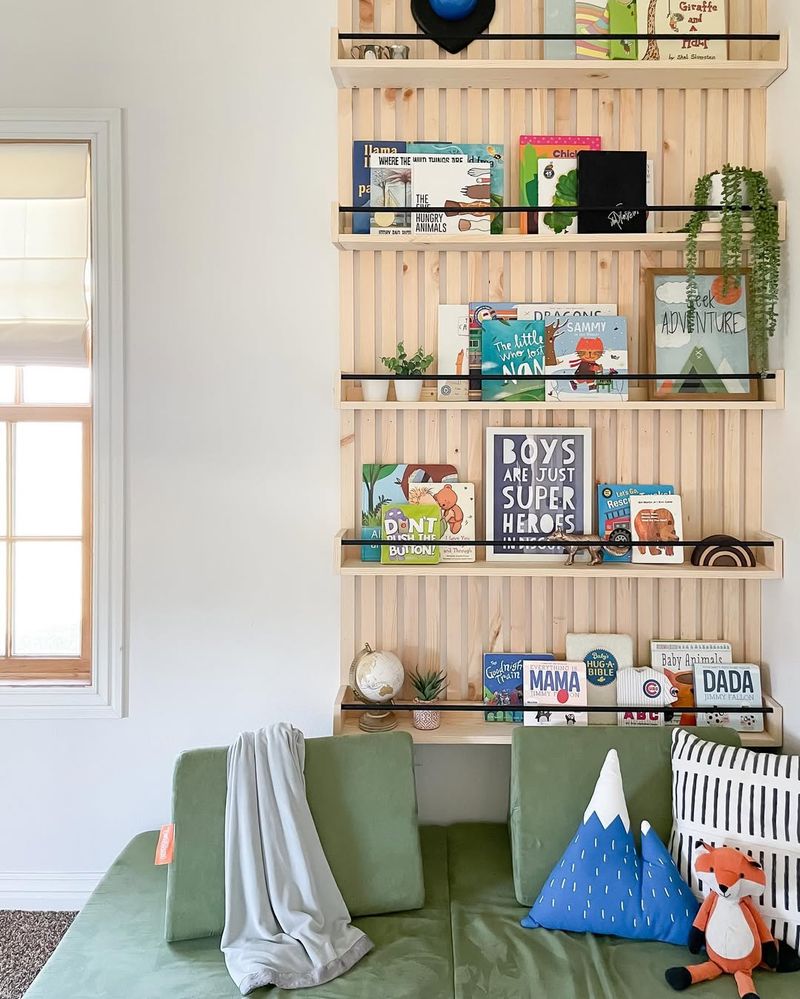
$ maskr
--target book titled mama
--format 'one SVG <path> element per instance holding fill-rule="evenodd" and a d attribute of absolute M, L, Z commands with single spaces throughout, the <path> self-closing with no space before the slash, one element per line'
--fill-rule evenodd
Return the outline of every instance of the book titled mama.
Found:
<path fill-rule="evenodd" d="M 517 654 L 485 653 L 483 659 L 484 703 L 491 709 L 484 712 L 486 721 L 523 723 L 524 712 L 514 709 L 523 705 L 523 663 L 532 660 L 551 661 L 555 658 L 549 654 L 534 655 L 528 654 Z"/>
<path fill-rule="evenodd" d="M 733 728 L 739 731 L 763 732 L 764 728 L 763 714 L 749 714 L 745 709 L 762 707 L 762 687 L 759 667 L 752 664 L 734 664 L 718 666 L 695 666 L 695 696 L 697 708 L 716 708 L 713 713 L 698 713 L 700 726 Z M 725 710 L 732 708 L 741 709 L 733 714 Z"/>
<path fill-rule="evenodd" d="M 539 708 L 534 712 L 525 712 L 525 726 L 545 726 L 588 725 L 588 715 L 585 709 L 587 702 L 586 667 L 585 662 L 545 662 L 526 659 L 523 665 L 523 697 L 525 706 Z"/>
<path fill-rule="evenodd" d="M 382 564 L 439 564 L 440 554 L 438 542 L 442 535 L 442 523 L 439 506 L 426 504 L 396 504 L 388 503 L 382 507 L 382 539 L 392 543 L 382 546 L 381 559 Z"/>

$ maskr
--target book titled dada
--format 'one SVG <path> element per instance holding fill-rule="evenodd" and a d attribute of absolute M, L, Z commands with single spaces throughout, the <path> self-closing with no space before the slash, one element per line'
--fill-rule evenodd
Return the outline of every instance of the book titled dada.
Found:
<path fill-rule="evenodd" d="M 546 662 L 526 659 L 523 665 L 523 698 L 525 707 L 536 707 L 538 711 L 525 713 L 525 725 L 534 727 L 549 726 L 588 725 L 588 714 L 585 710 L 587 703 L 586 663 L 580 661 L 570 662 Z"/>
<path fill-rule="evenodd" d="M 598 210 L 580 211 L 578 219 L 578 232 L 585 233 L 617 234 L 628 233 L 645 233 L 647 229 L 647 212 L 643 210 L 647 200 L 647 153 L 634 151 L 618 152 L 601 152 L 581 150 L 578 154 L 578 169 L 579 207 Z"/>
<path fill-rule="evenodd" d="M 740 731 L 760 732 L 764 730 L 764 719 L 762 714 L 750 713 L 745 709 L 762 708 L 762 690 L 759 666 L 751 664 L 731 664 L 716 666 L 695 666 L 695 698 L 697 708 L 712 708 L 717 709 L 712 713 L 697 712 L 700 726 L 713 727 L 728 727 Z M 735 712 L 729 712 L 732 708 L 739 709 Z"/>

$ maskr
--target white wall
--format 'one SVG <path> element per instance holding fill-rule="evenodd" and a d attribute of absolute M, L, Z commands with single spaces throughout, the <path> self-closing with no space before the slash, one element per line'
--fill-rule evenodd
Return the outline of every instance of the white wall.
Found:
<path fill-rule="evenodd" d="M 764 590 L 764 661 L 769 664 L 774 695 L 784 704 L 787 749 L 800 751 L 800 635 L 797 630 L 800 607 L 800 524 L 798 520 L 798 488 L 800 484 L 800 426 L 798 404 L 800 393 L 800 327 L 797 316 L 797 304 L 800 300 L 800 248 L 794 235 L 800 198 L 800 177 L 797 166 L 800 150 L 798 94 L 800 90 L 800 52 L 796 44 L 800 34 L 800 4 L 771 0 L 770 29 L 788 28 L 790 32 L 790 70 L 769 91 L 768 105 L 769 127 L 769 174 L 777 195 L 788 199 L 790 232 L 784 255 L 784 295 L 782 305 L 782 327 L 773 351 L 772 364 L 785 366 L 787 373 L 787 408 L 785 412 L 766 415 L 765 422 L 764 522 L 766 529 L 783 537 L 786 543 L 786 579 L 766 584 Z"/>

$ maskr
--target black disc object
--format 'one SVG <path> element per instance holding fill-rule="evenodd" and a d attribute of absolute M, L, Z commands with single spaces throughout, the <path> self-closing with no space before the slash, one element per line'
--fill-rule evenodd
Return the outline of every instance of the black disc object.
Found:
<path fill-rule="evenodd" d="M 467 17 L 460 21 L 449 21 L 435 14 L 429 0 L 411 0 L 412 15 L 421 30 L 441 47 L 452 54 L 456 54 L 465 48 L 490 25 L 496 11 L 496 0 L 478 0 L 478 5 Z M 457 35 L 466 37 L 455 39 L 445 37 L 449 35 Z"/>
<path fill-rule="evenodd" d="M 756 561 L 753 551 L 745 544 L 732 536 L 722 535 L 714 535 L 706 538 L 694 548 L 691 559 L 692 564 L 699 567 L 721 567 L 752 568 L 756 566 Z"/>

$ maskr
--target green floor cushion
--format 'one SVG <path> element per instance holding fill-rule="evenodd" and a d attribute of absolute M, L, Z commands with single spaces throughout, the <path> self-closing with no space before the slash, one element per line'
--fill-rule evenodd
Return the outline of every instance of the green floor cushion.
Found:
<path fill-rule="evenodd" d="M 239 994 L 225 967 L 218 936 L 169 944 L 163 939 L 166 870 L 152 866 L 157 833 L 145 833 L 136 838 L 117 860 L 27 994 L 26 999 L 196 999 L 235 999 Z M 361 918 L 355 922 L 374 941 L 375 949 L 342 978 L 316 988 L 293 991 L 260 989 L 251 994 L 258 999 L 287 999 L 306 996 L 321 999 L 452 999 L 453 983 L 445 829 L 422 828 L 421 837 L 427 900 L 424 908 L 409 912 Z"/>
<path fill-rule="evenodd" d="M 312 739 L 306 741 L 305 779 L 308 799 L 324 851 L 351 915 L 374 915 L 420 908 L 425 899 L 417 819 L 412 740 L 407 733 Z M 176 764 L 173 781 L 174 858 L 168 873 L 165 938 L 177 941 L 221 934 L 224 922 L 224 821 L 227 780 L 227 748 L 195 750 L 181 755 Z"/>
<path fill-rule="evenodd" d="M 619 755 L 632 829 L 637 837 L 642 820 L 647 820 L 661 839 L 667 843 L 671 830 L 671 728 L 624 728 L 595 726 L 578 731 L 571 727 L 533 728 L 520 727 L 513 732 L 509 825 L 511 836 L 515 893 L 517 901 L 529 908 L 534 903 L 541 888 L 582 819 L 601 765 L 609 749 L 616 748 Z M 701 731 L 704 738 L 732 745 L 739 745 L 739 735 L 731 730 L 706 728 Z"/>
<path fill-rule="evenodd" d="M 676 995 L 663 978 L 667 967 L 703 959 L 691 956 L 687 949 L 666 944 L 624 940 L 610 937 L 521 928 L 519 921 L 526 911 L 515 899 L 509 836 L 506 825 L 457 825 L 448 829 L 448 851 L 456 999 L 643 999 L 667 999 Z M 755 978 L 764 999 L 796 999 L 800 974 L 780 975 L 757 971 Z M 736 985 L 727 977 L 697 987 L 697 999 L 736 999 Z M 685 994 L 694 997 L 695 989 Z"/>

